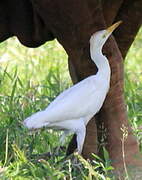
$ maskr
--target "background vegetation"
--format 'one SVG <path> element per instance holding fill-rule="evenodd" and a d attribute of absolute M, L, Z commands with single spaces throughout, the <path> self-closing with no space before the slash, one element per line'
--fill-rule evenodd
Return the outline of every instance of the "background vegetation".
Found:
<path fill-rule="evenodd" d="M 60 132 L 47 131 L 45 128 L 37 132 L 30 134 L 28 130 L 23 127 L 21 123 L 25 118 L 33 113 L 46 107 L 58 94 L 71 85 L 71 81 L 68 73 L 67 60 L 67 56 L 63 48 L 59 45 L 57 41 L 50 42 L 36 49 L 29 49 L 24 47 L 14 38 L 12 38 L 3 43 L 0 44 L 0 179 L 5 180 L 9 179 L 12 180 L 27 180 L 64 179 L 95 179 L 110 179 L 109 173 L 112 168 L 109 163 L 109 157 L 106 151 L 104 150 L 106 160 L 104 162 L 97 157 L 95 161 L 95 154 L 94 157 L 94 162 L 91 164 L 81 158 L 77 155 L 78 163 L 73 162 L 72 164 L 70 159 L 64 159 L 65 153 L 65 149 L 58 149 L 59 144 L 58 143 Z M 141 133 L 142 119 L 142 62 L 141 58 L 142 56 L 142 29 L 141 29 L 127 56 L 125 63 L 125 95 L 130 123 L 131 123 L 135 134 L 139 141 L 141 151 L 142 149 L 142 137 Z M 49 158 L 46 160 L 36 155 L 37 154 L 48 152 Z M 69 137 L 67 141 L 71 138 Z"/>

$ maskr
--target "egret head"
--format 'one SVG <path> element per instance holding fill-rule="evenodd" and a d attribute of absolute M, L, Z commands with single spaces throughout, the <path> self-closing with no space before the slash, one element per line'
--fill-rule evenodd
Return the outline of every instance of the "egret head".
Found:
<path fill-rule="evenodd" d="M 103 46 L 109 37 L 112 33 L 122 22 L 123 21 L 118 21 L 118 22 L 114 24 L 108 28 L 104 30 L 101 30 L 93 34 L 90 39 L 90 45 L 92 50 L 99 49 L 97 48 L 102 49 Z"/>

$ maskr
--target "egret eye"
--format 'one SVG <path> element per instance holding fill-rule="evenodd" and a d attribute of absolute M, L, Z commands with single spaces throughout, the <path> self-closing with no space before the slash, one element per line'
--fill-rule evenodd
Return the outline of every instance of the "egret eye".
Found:
<path fill-rule="evenodd" d="M 106 34 L 105 34 L 101 37 L 106 38 Z"/>

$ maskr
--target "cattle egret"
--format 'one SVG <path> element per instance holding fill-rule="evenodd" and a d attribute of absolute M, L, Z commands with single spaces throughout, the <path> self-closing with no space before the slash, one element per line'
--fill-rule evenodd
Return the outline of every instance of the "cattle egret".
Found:
<path fill-rule="evenodd" d="M 121 22 L 121 20 L 105 30 L 98 31 L 91 36 L 90 41 L 90 52 L 91 58 L 98 68 L 98 72 L 94 75 L 92 75 L 81 81 L 63 92 L 52 102 L 49 105 L 45 110 L 37 112 L 26 119 L 25 119 L 23 123 L 27 128 L 32 129 L 36 129 L 41 128 L 46 126 L 48 128 L 58 130 L 62 130 L 65 132 L 61 138 L 62 141 L 68 133 L 75 133 L 77 136 L 77 150 L 79 154 L 81 154 L 83 147 L 85 137 L 86 133 L 86 126 L 89 120 L 99 111 L 102 106 L 106 96 L 109 89 L 111 72 L 108 60 L 102 53 L 102 48 L 106 41 L 114 30 L 114 29 L 118 27 Z"/>

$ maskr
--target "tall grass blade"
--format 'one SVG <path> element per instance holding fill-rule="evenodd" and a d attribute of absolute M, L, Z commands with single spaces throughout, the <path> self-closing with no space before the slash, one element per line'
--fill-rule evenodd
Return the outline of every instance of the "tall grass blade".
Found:
<path fill-rule="evenodd" d="M 8 156 L 8 144 L 9 138 L 8 140 L 9 134 L 9 130 L 8 128 L 6 134 L 6 138 L 5 151 L 5 158 L 3 166 L 5 167 L 7 162 Z"/>

